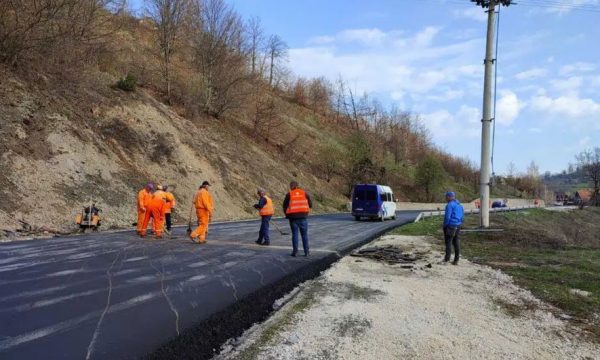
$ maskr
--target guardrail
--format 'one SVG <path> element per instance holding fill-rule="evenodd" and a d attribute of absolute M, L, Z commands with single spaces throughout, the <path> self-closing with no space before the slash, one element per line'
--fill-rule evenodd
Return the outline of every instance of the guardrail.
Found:
<path fill-rule="evenodd" d="M 540 206 L 532 205 L 528 205 L 526 206 L 513 207 L 495 208 L 490 208 L 490 213 L 503 212 L 517 211 L 535 208 L 540 208 Z M 414 221 L 415 223 L 425 218 L 436 216 L 441 216 L 445 214 L 445 211 L 424 211 L 419 213 Z M 465 215 L 475 214 L 479 214 L 480 209 L 470 209 L 463 211 Z"/>

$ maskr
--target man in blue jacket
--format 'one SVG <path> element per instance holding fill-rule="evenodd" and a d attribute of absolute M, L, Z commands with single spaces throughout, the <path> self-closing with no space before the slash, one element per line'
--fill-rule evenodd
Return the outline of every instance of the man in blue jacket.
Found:
<path fill-rule="evenodd" d="M 445 213 L 443 227 L 445 242 L 445 252 L 444 263 L 446 263 L 450 260 L 451 252 L 451 247 L 453 244 L 455 254 L 452 264 L 457 266 L 460 255 L 460 243 L 459 236 L 460 228 L 463 222 L 464 216 L 464 211 L 462 206 L 458 200 L 456 200 L 456 194 L 450 191 L 446 193 L 446 198 L 447 204 L 445 208 Z"/>

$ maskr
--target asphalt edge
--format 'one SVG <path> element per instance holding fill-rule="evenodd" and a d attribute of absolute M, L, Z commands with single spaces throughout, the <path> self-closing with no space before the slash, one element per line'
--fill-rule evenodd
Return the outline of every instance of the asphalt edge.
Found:
<path fill-rule="evenodd" d="M 303 282 L 316 278 L 333 264 L 353 250 L 368 243 L 390 231 L 412 221 L 403 221 L 394 226 L 381 230 L 362 240 L 342 249 L 337 253 L 332 253 L 316 261 L 312 262 L 290 274 L 258 290 L 218 313 L 211 316 L 194 327 L 185 331 L 180 335 L 161 346 L 153 352 L 145 356 L 144 359 L 209 359 L 218 354 L 223 344 L 230 339 L 241 336 L 243 332 L 256 323 L 266 320 L 274 312 L 273 303 L 287 294 Z"/>

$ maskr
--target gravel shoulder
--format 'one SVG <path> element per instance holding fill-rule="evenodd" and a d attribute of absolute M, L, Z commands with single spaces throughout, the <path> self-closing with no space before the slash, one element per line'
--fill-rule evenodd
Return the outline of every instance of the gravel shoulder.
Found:
<path fill-rule="evenodd" d="M 438 264 L 441 254 L 428 237 L 389 235 L 371 243 L 367 247 L 392 245 L 408 255 L 415 253 L 420 255 L 412 267 L 350 256 L 345 257 L 315 280 L 305 283 L 280 302 L 282 306 L 266 321 L 251 328 L 241 338 L 230 341 L 215 359 L 395 359 L 399 358 L 438 359 L 473 358 L 480 359 L 600 359 L 600 346 L 580 340 L 576 330 L 563 320 L 554 316 L 555 309 L 532 296 L 530 292 L 515 285 L 510 277 L 497 270 L 462 260 L 459 266 Z"/>

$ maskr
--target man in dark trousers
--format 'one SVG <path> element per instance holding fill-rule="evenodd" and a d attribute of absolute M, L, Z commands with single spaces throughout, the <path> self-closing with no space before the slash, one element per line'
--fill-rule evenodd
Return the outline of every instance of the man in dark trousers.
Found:
<path fill-rule="evenodd" d="M 296 181 L 292 181 L 290 184 L 290 191 L 286 196 L 283 205 L 283 209 L 286 217 L 289 221 L 292 234 L 292 243 L 293 249 L 291 256 L 295 257 L 297 255 L 298 245 L 298 235 L 299 231 L 302 239 L 303 249 L 306 257 L 310 255 L 309 249 L 308 226 L 307 218 L 309 213 L 312 208 L 312 202 L 310 196 L 302 189 L 301 189 Z"/>
<path fill-rule="evenodd" d="M 447 204 L 445 208 L 445 213 L 443 225 L 443 228 L 445 240 L 445 252 L 444 263 L 449 262 L 451 254 L 451 246 L 454 246 L 454 259 L 452 263 L 453 265 L 457 265 L 460 257 L 460 243 L 459 236 L 460 228 L 463 222 L 464 216 L 464 211 L 462 206 L 458 200 L 456 200 L 456 194 L 450 191 L 446 193 L 446 198 Z"/>
<path fill-rule="evenodd" d="M 257 244 L 266 246 L 270 245 L 269 228 L 271 218 L 274 214 L 274 210 L 273 203 L 270 197 L 266 196 L 266 191 L 263 189 L 258 189 L 257 192 L 259 199 L 258 203 L 254 205 L 254 208 L 258 210 L 261 217 L 261 227 L 260 227 L 258 240 L 256 242 Z"/>

